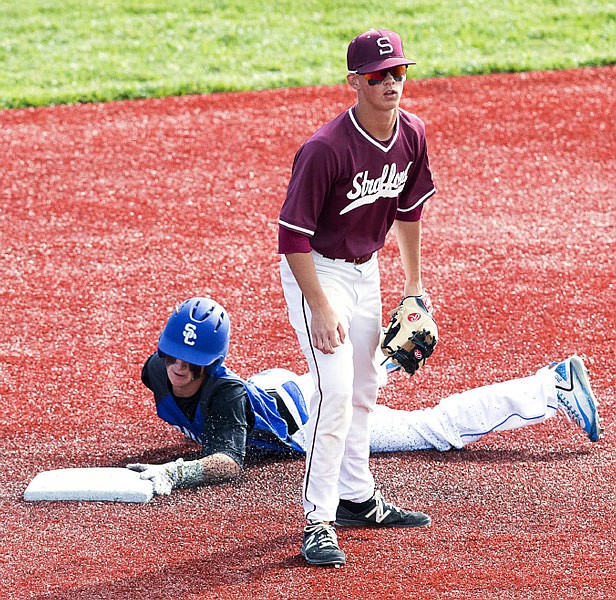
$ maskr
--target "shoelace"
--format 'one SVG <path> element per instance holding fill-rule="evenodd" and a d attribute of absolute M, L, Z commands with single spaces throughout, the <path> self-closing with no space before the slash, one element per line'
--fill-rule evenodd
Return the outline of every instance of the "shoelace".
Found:
<path fill-rule="evenodd" d="M 337 536 L 332 526 L 324 523 L 316 523 L 306 527 L 307 534 L 315 538 L 320 547 L 338 547 Z"/>
<path fill-rule="evenodd" d="M 385 501 L 379 489 L 374 494 L 374 499 L 376 503 L 376 506 L 380 506 L 380 510 L 381 514 L 385 514 L 387 512 L 392 513 L 398 515 L 402 515 L 403 510 L 396 506 Z"/>
<path fill-rule="evenodd" d="M 572 421 L 581 427 L 584 427 L 584 422 L 575 410 L 567 401 L 563 393 L 557 390 L 557 398 L 559 406 L 563 408 L 563 412 L 569 421 Z"/>

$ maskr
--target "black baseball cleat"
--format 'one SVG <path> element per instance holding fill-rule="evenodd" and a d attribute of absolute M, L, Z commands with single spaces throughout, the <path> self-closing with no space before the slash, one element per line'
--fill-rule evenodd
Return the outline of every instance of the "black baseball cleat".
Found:
<path fill-rule="evenodd" d="M 341 505 L 338 506 L 335 524 L 342 526 L 372 528 L 416 528 L 431 525 L 431 518 L 427 515 L 421 512 L 411 512 L 397 507 L 392 504 L 386 502 L 379 491 L 376 491 L 368 507 L 358 513 L 354 513 Z"/>
<path fill-rule="evenodd" d="M 301 552 L 307 563 L 312 565 L 340 567 L 344 565 L 346 561 L 345 553 L 339 548 L 336 533 L 333 524 L 326 522 L 316 522 L 305 525 L 304 535 Z"/>

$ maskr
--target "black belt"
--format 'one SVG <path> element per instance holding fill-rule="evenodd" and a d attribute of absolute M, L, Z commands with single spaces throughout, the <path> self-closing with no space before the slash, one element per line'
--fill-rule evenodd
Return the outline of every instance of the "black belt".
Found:
<path fill-rule="evenodd" d="M 331 260 L 343 260 L 346 262 L 352 263 L 358 265 L 364 264 L 368 261 L 373 257 L 374 253 L 370 253 L 365 255 L 353 258 L 345 259 L 337 259 L 333 257 L 329 257 L 324 255 L 322 256 Z"/>

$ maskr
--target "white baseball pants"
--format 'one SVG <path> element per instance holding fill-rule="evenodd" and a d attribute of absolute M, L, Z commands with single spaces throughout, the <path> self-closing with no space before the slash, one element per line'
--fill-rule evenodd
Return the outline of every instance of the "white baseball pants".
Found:
<path fill-rule="evenodd" d="M 307 519 L 318 521 L 334 521 L 340 498 L 362 503 L 374 493 L 374 482 L 369 466 L 370 440 L 369 414 L 374 410 L 378 391 L 378 374 L 375 356 L 381 329 L 381 294 L 377 256 L 360 265 L 326 258 L 313 251 L 314 262 L 321 285 L 346 332 L 345 342 L 332 354 L 325 354 L 314 348 L 310 332 L 311 312 L 284 257 L 281 261 L 281 279 L 291 324 L 295 330 L 315 385 L 315 390 L 309 402 L 310 407 L 309 418 L 306 428 L 306 465 L 303 488 L 303 504 Z"/>
<path fill-rule="evenodd" d="M 540 423 L 552 417 L 557 411 L 557 404 L 554 371 L 545 366 L 534 375 L 484 386 L 451 395 L 441 400 L 436 406 L 423 409 L 397 410 L 377 403 L 371 417 L 370 452 L 383 452 L 427 450 L 447 451 L 453 449 L 460 449 L 470 443 L 478 440 L 488 433 L 515 429 Z M 300 388 L 307 405 L 314 394 L 314 384 L 311 374 L 298 375 L 285 369 L 272 369 L 250 378 L 254 383 L 264 389 L 276 389 L 289 405 L 293 402 L 281 385 L 287 381 L 292 381 Z M 301 427 L 294 437 L 301 446 L 305 446 L 305 427 Z"/>
<path fill-rule="evenodd" d="M 446 451 L 454 448 L 459 449 L 493 431 L 504 431 L 543 422 L 555 414 L 557 407 L 554 371 L 544 367 L 534 375 L 472 389 L 446 397 L 434 407 L 412 411 L 394 410 L 380 404 L 372 417 L 371 452 L 430 450 Z"/>

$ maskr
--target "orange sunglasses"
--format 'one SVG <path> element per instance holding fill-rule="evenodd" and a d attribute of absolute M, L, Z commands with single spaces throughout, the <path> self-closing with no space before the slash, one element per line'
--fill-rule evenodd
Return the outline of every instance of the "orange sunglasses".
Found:
<path fill-rule="evenodd" d="M 360 74 L 368 81 L 369 85 L 373 86 L 381 84 L 386 78 L 388 73 L 390 73 L 395 81 L 403 81 L 407 71 L 407 65 L 400 65 L 373 72 Z"/>

